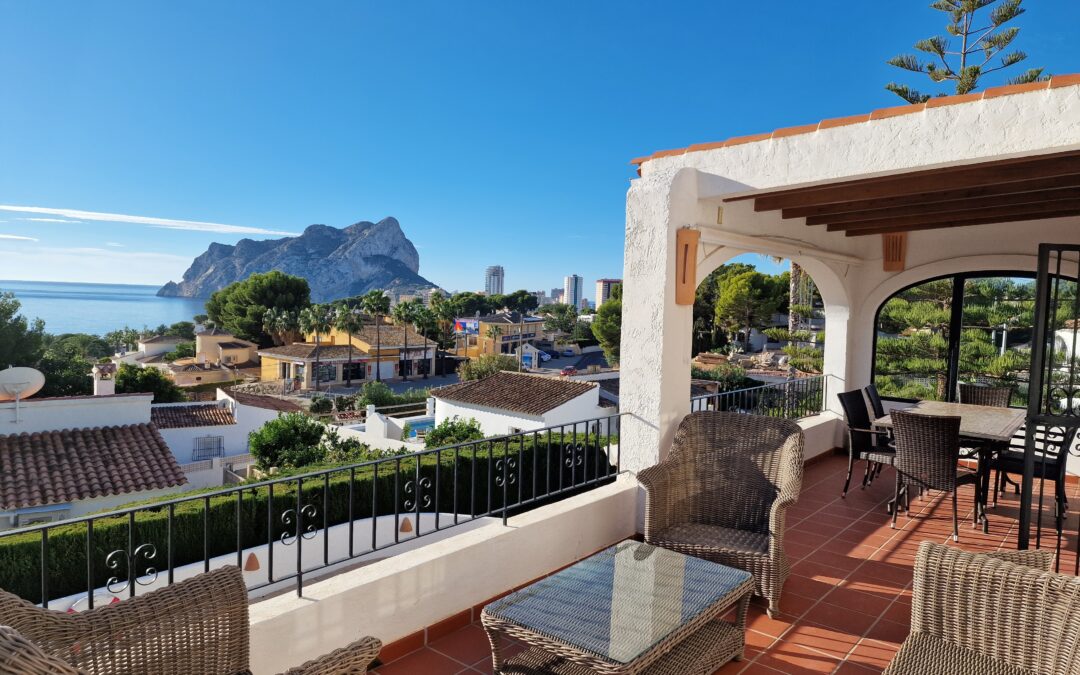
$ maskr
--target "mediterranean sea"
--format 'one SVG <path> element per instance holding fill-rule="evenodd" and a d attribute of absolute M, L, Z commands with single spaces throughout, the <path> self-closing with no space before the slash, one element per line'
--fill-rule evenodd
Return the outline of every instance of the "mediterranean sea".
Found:
<path fill-rule="evenodd" d="M 52 334 L 73 333 L 88 333 L 98 335 L 127 326 L 138 329 L 183 321 L 191 321 L 194 315 L 204 313 L 204 299 L 161 297 L 155 296 L 158 286 L 0 280 L 0 293 L 11 291 L 22 305 L 18 312 L 29 319 L 40 318 L 45 321 L 45 330 Z"/>

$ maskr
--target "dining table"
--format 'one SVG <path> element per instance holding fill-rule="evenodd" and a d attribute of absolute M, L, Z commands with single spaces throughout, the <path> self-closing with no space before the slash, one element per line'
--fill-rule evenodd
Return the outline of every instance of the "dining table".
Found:
<path fill-rule="evenodd" d="M 1020 408 L 998 407 L 928 400 L 915 403 L 902 409 L 906 411 L 933 416 L 954 416 L 960 418 L 960 438 L 974 446 L 978 453 L 978 474 L 976 497 L 976 516 L 983 524 L 984 531 L 989 529 L 985 511 L 990 487 L 991 465 L 996 454 L 1008 448 L 1017 432 L 1025 425 L 1026 411 Z M 889 414 L 874 420 L 874 426 L 887 429 L 893 428 Z"/>

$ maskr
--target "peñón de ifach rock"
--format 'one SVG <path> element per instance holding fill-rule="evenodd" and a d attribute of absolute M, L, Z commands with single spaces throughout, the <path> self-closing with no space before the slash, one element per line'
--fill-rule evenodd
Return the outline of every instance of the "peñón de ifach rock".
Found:
<path fill-rule="evenodd" d="M 160 296 L 205 298 L 215 291 L 255 273 L 275 270 L 306 278 L 310 284 L 312 301 L 323 302 L 360 294 L 375 288 L 406 294 L 437 287 L 419 275 L 419 258 L 416 248 L 406 236 L 395 218 L 389 217 L 375 223 L 364 221 L 340 229 L 320 224 L 310 225 L 300 236 L 258 241 L 244 238 L 235 245 L 212 243 L 204 253 L 197 257 L 179 282 L 168 281 L 156 294 Z"/>

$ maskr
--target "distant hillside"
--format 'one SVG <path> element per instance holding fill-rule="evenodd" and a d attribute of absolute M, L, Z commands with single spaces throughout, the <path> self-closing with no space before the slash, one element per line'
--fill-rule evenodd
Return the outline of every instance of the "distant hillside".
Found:
<path fill-rule="evenodd" d="M 158 296 L 204 298 L 232 283 L 246 278 L 253 273 L 275 270 L 306 278 L 309 282 L 313 302 L 323 302 L 359 294 L 377 288 L 405 294 L 436 287 L 418 274 L 419 258 L 416 248 L 404 234 L 396 218 L 388 217 L 376 223 L 360 222 L 341 229 L 319 224 L 309 225 L 301 236 L 259 241 L 243 238 L 235 246 L 212 243 L 206 251 L 195 259 L 179 283 L 171 281 L 156 292 Z"/>

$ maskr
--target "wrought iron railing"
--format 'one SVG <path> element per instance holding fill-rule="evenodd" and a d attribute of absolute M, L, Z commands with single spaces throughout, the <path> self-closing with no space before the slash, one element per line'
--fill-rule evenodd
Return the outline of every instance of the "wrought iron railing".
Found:
<path fill-rule="evenodd" d="M 246 568 L 253 552 L 258 556 L 259 577 L 248 587 L 253 590 L 292 581 L 301 595 L 306 575 L 389 547 L 482 518 L 500 518 L 505 526 L 508 516 L 613 481 L 619 470 L 619 413 L 568 424 L 431 449 L 253 483 L 63 521 L 0 532 L 0 587 L 48 608 L 50 600 L 78 596 L 79 606 L 92 608 L 96 597 L 112 601 L 108 594 L 129 596 L 226 563 Z"/>
<path fill-rule="evenodd" d="M 796 419 L 820 413 L 824 410 L 826 375 L 790 379 L 782 382 L 735 390 L 713 393 L 691 397 L 691 407 L 693 411 L 708 410 L 727 411 Z"/>

